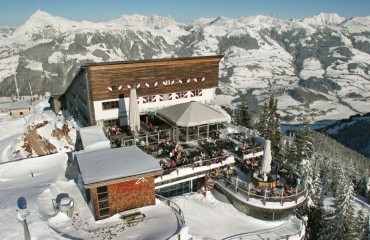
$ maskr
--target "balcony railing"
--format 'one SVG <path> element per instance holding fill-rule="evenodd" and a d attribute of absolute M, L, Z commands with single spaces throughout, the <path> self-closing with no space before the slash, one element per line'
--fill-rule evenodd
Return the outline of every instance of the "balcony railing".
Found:
<path fill-rule="evenodd" d="M 280 203 L 282 207 L 286 203 L 293 203 L 298 204 L 303 202 L 307 198 L 308 194 L 307 188 L 304 183 L 300 188 L 298 187 L 293 191 L 289 194 L 285 192 L 283 188 L 279 189 L 279 191 L 274 192 L 268 191 L 265 189 L 257 189 L 253 187 L 251 183 L 246 183 L 240 180 L 233 178 L 235 179 L 220 177 L 218 181 L 219 185 L 225 188 L 230 192 L 236 193 L 244 199 L 248 204 L 249 202 L 253 205 L 257 205 L 255 201 L 252 203 L 251 199 L 255 199 L 259 201 L 262 205 L 260 206 L 266 206 L 267 203 Z M 260 190 L 259 194 L 255 193 Z"/>
<path fill-rule="evenodd" d="M 172 209 L 175 213 L 179 221 L 180 225 L 179 227 L 181 228 L 184 227 L 185 223 L 185 218 L 183 212 L 179 206 L 174 202 L 160 195 L 156 194 L 156 198 L 157 198 L 163 202 L 168 206 L 172 208 Z"/>

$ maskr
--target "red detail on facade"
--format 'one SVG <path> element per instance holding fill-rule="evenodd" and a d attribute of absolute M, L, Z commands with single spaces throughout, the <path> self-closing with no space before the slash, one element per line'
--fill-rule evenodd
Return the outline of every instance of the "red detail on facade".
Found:
<path fill-rule="evenodd" d="M 132 180 L 116 184 L 117 188 L 116 189 L 116 194 L 119 195 L 127 195 L 133 192 L 141 191 L 145 191 L 149 186 L 148 182 L 147 181 L 143 181 L 139 184 L 136 184 L 139 179 L 136 179 Z"/>

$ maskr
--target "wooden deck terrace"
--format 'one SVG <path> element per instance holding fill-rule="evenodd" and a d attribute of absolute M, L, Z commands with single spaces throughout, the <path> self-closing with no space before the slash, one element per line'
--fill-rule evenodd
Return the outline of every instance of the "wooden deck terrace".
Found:
<path fill-rule="evenodd" d="M 304 204 L 307 199 L 308 195 L 308 189 L 305 183 L 303 183 L 292 191 L 288 193 L 284 191 L 284 188 L 276 188 L 275 190 L 257 189 L 253 184 L 242 181 L 240 179 L 236 178 L 221 177 L 216 183 L 216 186 L 224 192 L 238 199 L 247 205 L 252 206 L 256 208 L 276 210 L 279 210 L 296 208 Z"/>

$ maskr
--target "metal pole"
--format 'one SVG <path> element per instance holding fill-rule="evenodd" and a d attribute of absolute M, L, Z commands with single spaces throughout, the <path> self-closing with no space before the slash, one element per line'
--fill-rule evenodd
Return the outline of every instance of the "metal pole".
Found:
<path fill-rule="evenodd" d="M 30 233 L 28 227 L 28 223 L 27 225 L 26 219 L 23 220 L 24 234 L 25 240 L 31 240 Z"/>
<path fill-rule="evenodd" d="M 247 201 L 249 201 L 249 197 L 251 188 L 251 183 L 248 183 L 248 190 Z"/>
<path fill-rule="evenodd" d="M 282 189 L 281 200 L 281 205 L 283 205 L 283 200 L 284 192 L 284 188 Z"/>

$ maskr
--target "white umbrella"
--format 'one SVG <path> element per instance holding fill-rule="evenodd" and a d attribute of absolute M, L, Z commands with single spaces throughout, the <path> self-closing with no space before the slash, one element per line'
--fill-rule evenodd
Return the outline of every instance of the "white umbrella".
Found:
<path fill-rule="evenodd" d="M 140 118 L 138 105 L 137 98 L 136 87 L 134 86 L 132 86 L 130 91 L 129 104 L 129 124 L 131 131 L 135 133 L 136 135 L 140 128 Z"/>
<path fill-rule="evenodd" d="M 263 173 L 269 173 L 271 170 L 271 163 L 272 159 L 271 150 L 271 142 L 270 140 L 266 140 L 265 148 L 264 149 L 264 153 L 262 161 L 261 169 Z"/>

